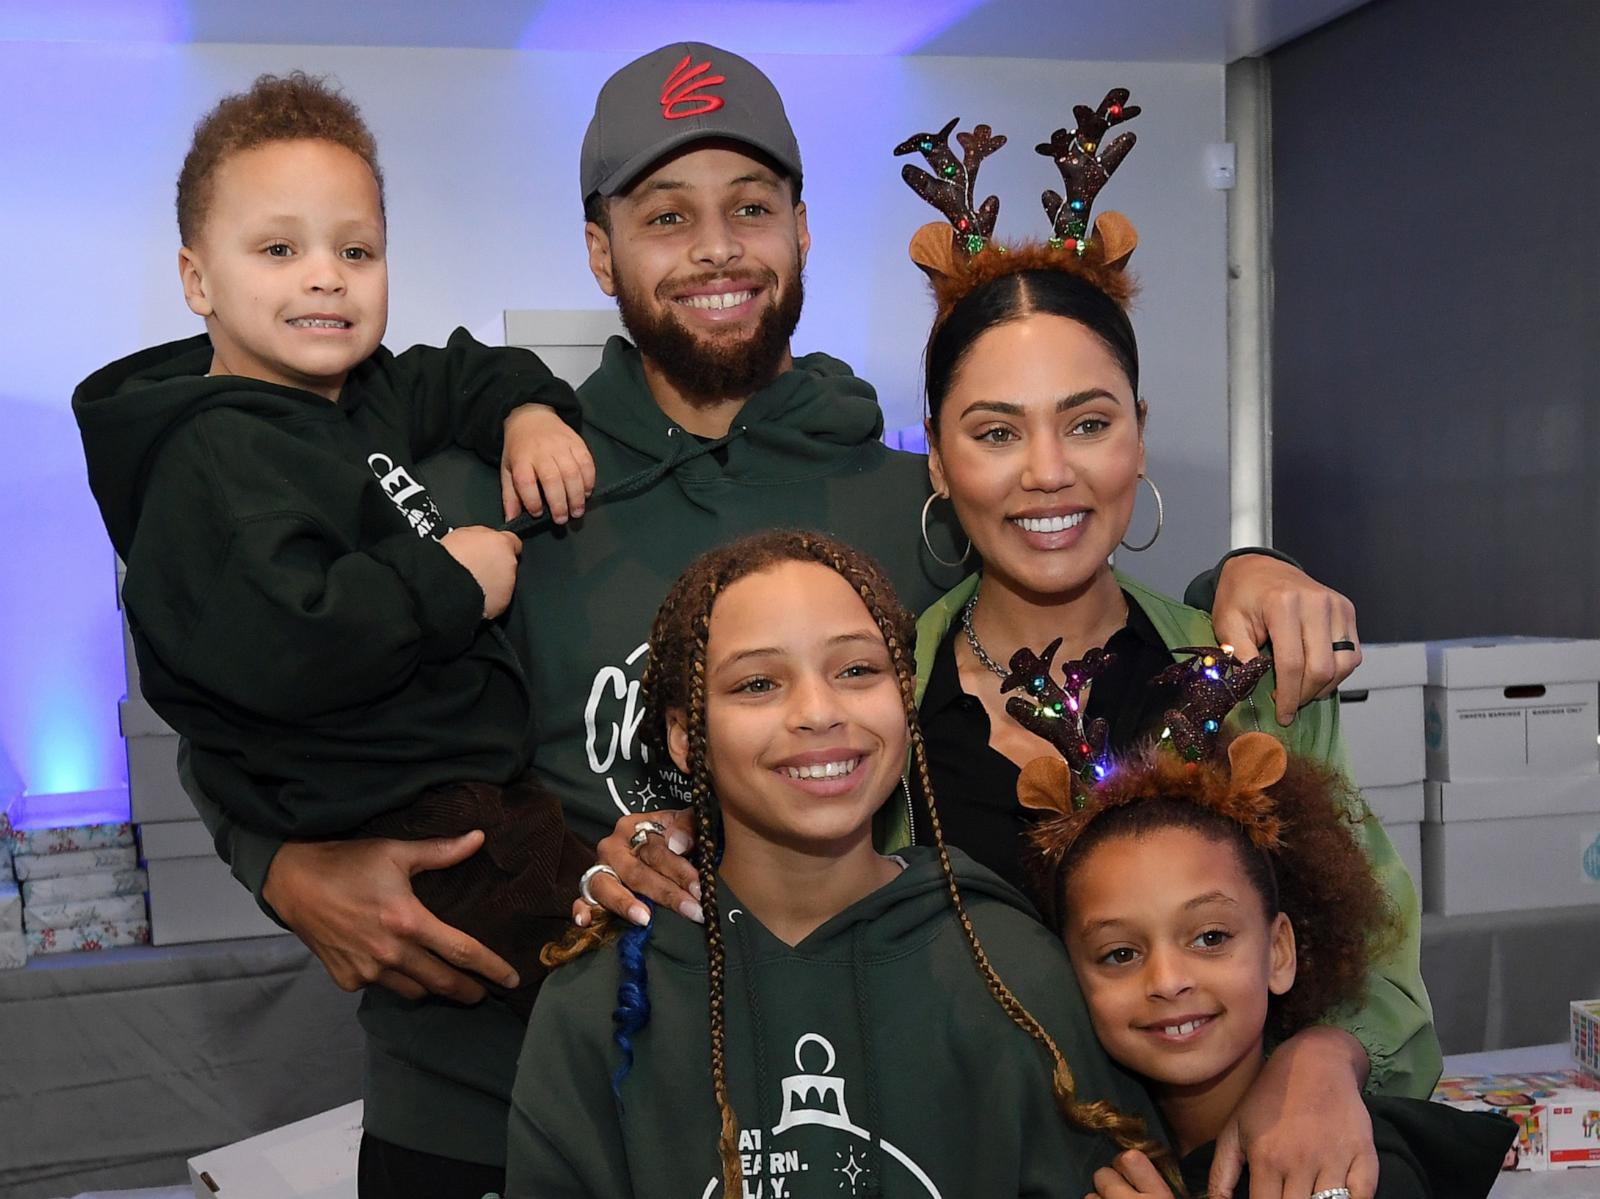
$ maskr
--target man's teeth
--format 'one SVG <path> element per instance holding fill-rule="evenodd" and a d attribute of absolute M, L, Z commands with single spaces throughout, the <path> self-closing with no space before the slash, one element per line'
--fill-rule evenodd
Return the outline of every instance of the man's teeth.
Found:
<path fill-rule="evenodd" d="M 695 295 L 681 298 L 679 302 L 688 306 L 701 309 L 717 310 L 735 307 L 747 302 L 754 294 L 750 289 L 744 291 Z"/>
<path fill-rule="evenodd" d="M 338 320 L 311 318 L 292 318 L 288 323 L 297 327 L 308 328 L 349 328 L 349 322 Z"/>
<path fill-rule="evenodd" d="M 851 774 L 862 760 L 858 757 L 847 760 L 795 767 L 780 767 L 782 773 L 793 779 L 812 779 L 833 778 Z"/>
<path fill-rule="evenodd" d="M 1081 524 L 1086 514 L 1082 511 L 1066 515 L 1040 518 L 1018 517 L 1013 520 L 1025 530 L 1037 533 L 1057 533 Z"/>
<path fill-rule="evenodd" d="M 1165 1026 L 1162 1031 L 1169 1036 L 1185 1036 L 1207 1022 L 1209 1017 L 1196 1020 L 1188 1021 L 1178 1025 Z"/>

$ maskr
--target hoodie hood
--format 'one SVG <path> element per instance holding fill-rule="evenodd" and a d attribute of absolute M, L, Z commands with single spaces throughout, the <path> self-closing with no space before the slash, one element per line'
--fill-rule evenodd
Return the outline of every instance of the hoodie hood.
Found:
<path fill-rule="evenodd" d="M 84 445 L 89 481 L 115 550 L 125 559 L 138 523 L 146 480 L 158 449 L 173 430 L 203 410 L 218 407 L 238 408 L 266 416 L 319 415 L 338 420 L 337 407 L 309 392 L 254 380 L 244 387 L 236 376 L 207 377 L 213 355 L 210 339 L 204 334 L 140 351 L 108 365 L 87 378 L 74 392 L 72 406 Z"/>
<path fill-rule="evenodd" d="M 610 338 L 599 368 L 579 390 L 585 423 L 657 463 L 683 462 L 672 470 L 688 480 L 787 482 L 832 469 L 863 445 L 881 440 L 884 419 L 874 389 L 841 361 L 819 353 L 796 359 L 792 367 L 744 403 L 730 432 L 726 465 L 691 451 L 698 441 L 674 425 L 655 402 L 647 384 L 639 351 L 623 337 Z"/>

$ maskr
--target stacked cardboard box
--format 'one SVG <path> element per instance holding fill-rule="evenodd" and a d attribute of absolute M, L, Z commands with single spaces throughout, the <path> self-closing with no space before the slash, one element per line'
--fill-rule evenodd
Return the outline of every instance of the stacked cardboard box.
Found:
<path fill-rule="evenodd" d="M 1422 830 L 1424 907 L 1429 911 L 1450 914 L 1600 903 L 1600 760 L 1597 756 L 1597 731 L 1600 727 L 1600 641 L 1512 638 L 1496 641 L 1468 640 L 1429 643 L 1425 708 L 1427 755 L 1426 820 Z"/>
<path fill-rule="evenodd" d="M 1379 818 L 1417 886 L 1421 886 L 1421 826 L 1425 804 L 1424 686 L 1427 680 L 1426 645 L 1418 642 L 1362 645 L 1362 663 L 1339 690 L 1341 728 L 1350 758 L 1354 779 L 1372 810 Z"/>
<path fill-rule="evenodd" d="M 1594 1089 L 1593 1079 L 1577 1069 L 1537 1073 L 1446 1076 L 1440 1080 L 1433 1098 L 1462 1109 L 1495 1111 L 1513 1120 L 1518 1133 L 1507 1158 L 1506 1168 L 1524 1171 L 1557 1171 L 1580 1167 L 1600 1167 L 1600 1090 Z"/>

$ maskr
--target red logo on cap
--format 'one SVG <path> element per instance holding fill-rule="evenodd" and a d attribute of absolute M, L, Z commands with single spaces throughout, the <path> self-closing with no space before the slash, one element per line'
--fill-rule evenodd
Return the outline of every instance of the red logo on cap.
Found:
<path fill-rule="evenodd" d="M 722 97 L 694 90 L 698 88 L 718 86 L 726 82 L 726 76 L 704 74 L 712 68 L 709 60 L 692 66 L 692 56 L 686 55 L 669 76 L 663 85 L 660 101 L 664 120 L 679 119 L 711 113 L 723 107 L 725 102 Z"/>

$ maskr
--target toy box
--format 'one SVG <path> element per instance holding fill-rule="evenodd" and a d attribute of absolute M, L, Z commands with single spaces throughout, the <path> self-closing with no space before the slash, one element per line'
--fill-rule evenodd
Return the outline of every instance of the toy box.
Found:
<path fill-rule="evenodd" d="M 1517 1135 L 1504 1168 L 1528 1171 L 1548 1171 L 1600 1165 L 1600 1090 L 1594 1089 L 1592 1078 L 1577 1070 L 1534 1073 L 1447 1076 L 1441 1079 L 1432 1098 L 1466 1110 L 1498 1111 L 1517 1124 Z"/>
<path fill-rule="evenodd" d="M 1570 1044 L 1573 1057 L 1593 1081 L 1593 1085 L 1600 1089 L 1600 999 L 1571 1002 L 1570 1008 L 1571 1035 Z"/>

